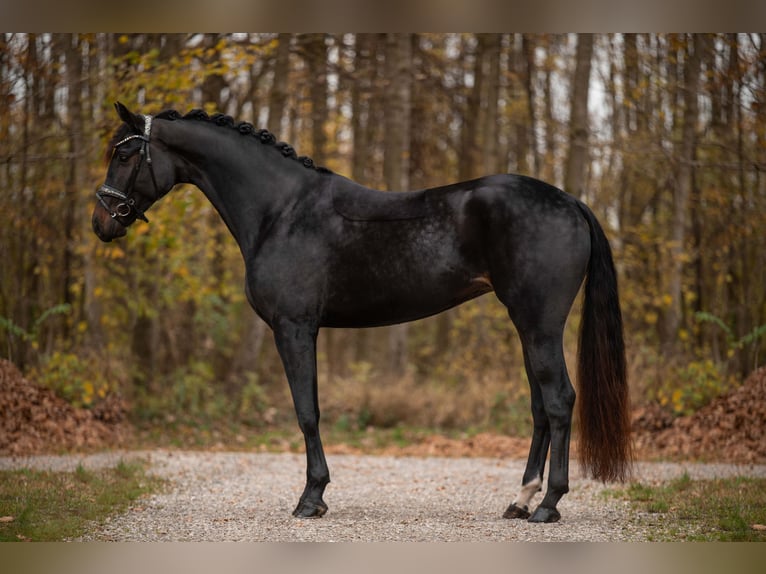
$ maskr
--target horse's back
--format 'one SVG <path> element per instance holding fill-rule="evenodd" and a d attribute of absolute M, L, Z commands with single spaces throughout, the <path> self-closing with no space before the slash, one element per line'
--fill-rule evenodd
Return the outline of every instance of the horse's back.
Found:
<path fill-rule="evenodd" d="M 425 190 L 406 192 L 387 192 L 370 189 L 345 178 L 337 178 L 333 183 L 331 189 L 333 209 L 344 218 L 351 221 L 400 221 L 426 218 L 430 211 Z"/>
<path fill-rule="evenodd" d="M 344 218 L 354 221 L 388 221 L 427 218 L 444 197 L 464 196 L 468 194 L 505 203 L 511 207 L 538 210 L 555 210 L 565 204 L 567 209 L 575 207 L 575 198 L 552 185 L 532 177 L 515 174 L 496 174 L 436 187 L 412 191 L 381 191 L 369 188 L 342 176 L 332 173 L 332 181 L 329 187 L 334 210 Z"/>

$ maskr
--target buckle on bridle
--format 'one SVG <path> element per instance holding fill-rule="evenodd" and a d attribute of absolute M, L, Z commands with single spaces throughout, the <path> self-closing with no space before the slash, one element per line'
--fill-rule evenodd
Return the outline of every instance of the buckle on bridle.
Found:
<path fill-rule="evenodd" d="M 133 200 L 129 200 L 128 202 L 123 202 L 118 204 L 115 209 L 115 213 L 112 216 L 113 218 L 117 216 L 123 217 L 127 217 L 129 215 L 133 208 L 132 206 Z"/>
<path fill-rule="evenodd" d="M 109 212 L 111 218 L 122 217 L 128 217 L 132 211 L 136 211 L 136 218 L 148 223 L 149 221 L 141 210 L 137 208 L 134 199 L 129 197 L 123 192 L 104 183 L 96 192 L 97 197 L 102 206 Z M 111 197 L 122 200 L 122 201 L 112 208 L 105 202 L 105 197 Z"/>

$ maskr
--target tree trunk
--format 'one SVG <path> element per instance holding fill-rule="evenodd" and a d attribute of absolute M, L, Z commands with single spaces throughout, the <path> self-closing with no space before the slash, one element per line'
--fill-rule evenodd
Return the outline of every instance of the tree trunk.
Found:
<path fill-rule="evenodd" d="M 273 75 L 272 87 L 269 98 L 267 125 L 270 130 L 276 134 L 281 134 L 283 130 L 283 120 L 286 110 L 289 73 L 289 66 L 290 46 L 292 35 L 288 33 L 280 33 L 278 36 L 278 43 Z"/>
<path fill-rule="evenodd" d="M 478 176 L 480 164 L 480 150 L 478 144 L 478 136 L 480 125 L 482 94 L 482 84 L 484 79 L 483 68 L 483 43 L 479 40 L 474 54 L 473 79 L 473 86 L 467 88 L 467 94 L 461 130 L 461 140 L 458 171 L 459 180 L 467 180 Z"/>
<path fill-rule="evenodd" d="M 524 137 L 525 149 L 531 151 L 532 160 L 531 169 L 533 175 L 539 177 L 541 168 L 540 163 L 540 156 L 537 148 L 535 135 L 537 132 L 537 122 L 536 118 L 535 105 L 537 101 L 537 89 L 535 79 L 537 69 L 535 57 L 535 38 L 529 34 L 522 34 L 522 46 L 523 62 L 521 62 L 521 76 L 523 85 L 525 89 L 527 102 L 528 130 L 525 129 Z M 522 172 L 529 169 L 525 158 L 524 166 L 520 165 Z M 532 134 L 531 142 L 528 137 L 527 132 Z"/>
<path fill-rule="evenodd" d="M 664 315 L 664 322 L 661 334 L 663 347 L 668 354 L 675 350 L 678 332 L 681 324 L 683 307 L 682 294 L 682 279 L 690 197 L 694 183 L 694 163 L 697 143 L 698 97 L 700 78 L 700 55 L 702 51 L 702 37 L 698 34 L 694 34 L 686 40 L 686 52 L 683 76 L 683 113 L 681 139 L 677 149 L 677 158 L 678 166 L 672 206 L 672 216 L 668 254 L 668 293 L 671 302 Z"/>
<path fill-rule="evenodd" d="M 80 191 L 84 186 L 84 173 L 86 172 L 84 152 L 87 148 L 84 142 L 83 110 L 82 101 L 83 77 L 82 46 L 77 34 L 67 35 L 65 49 L 67 96 L 67 105 L 69 124 L 67 129 L 69 149 L 71 155 L 65 189 L 66 198 L 63 221 L 65 238 L 75 237 L 76 216 L 80 211 Z M 74 245 L 70 242 L 65 242 L 63 260 L 62 301 L 72 305 L 72 284 L 74 280 L 73 268 L 75 256 L 73 251 Z M 63 334 L 67 339 L 70 335 L 64 322 L 65 330 Z"/>
<path fill-rule="evenodd" d="M 588 112 L 588 100 L 590 81 L 591 62 L 593 51 L 593 34 L 578 34 L 575 68 L 572 87 L 569 135 L 569 150 L 566 164 L 564 189 L 576 197 L 583 197 L 585 193 L 585 182 L 589 159 L 588 148 L 589 129 Z"/>
<path fill-rule="evenodd" d="M 224 101 L 223 94 L 227 85 L 226 80 L 222 74 L 218 73 L 212 73 L 206 71 L 201 88 L 202 96 L 202 107 L 209 106 L 216 112 L 226 113 L 228 100 Z M 217 64 L 220 59 L 221 55 L 218 44 L 222 34 L 209 33 L 204 35 L 203 45 L 206 49 L 202 64 L 207 67 L 211 67 Z"/>
<path fill-rule="evenodd" d="M 326 151 L 327 138 L 325 132 L 325 123 L 328 118 L 327 51 L 325 40 L 325 34 L 310 34 L 305 41 L 306 61 L 310 79 L 311 101 L 311 137 L 313 158 L 320 166 L 326 162 Z"/>
<path fill-rule="evenodd" d="M 492 174 L 500 171 L 498 153 L 498 130 L 499 112 L 498 108 L 500 73 L 500 55 L 502 38 L 501 34 L 482 34 L 482 50 L 485 61 L 483 72 L 486 76 L 485 84 L 485 94 L 484 116 L 482 120 L 482 140 L 481 145 L 483 161 L 482 168 L 483 174 Z"/>
<path fill-rule="evenodd" d="M 21 214 L 24 218 L 33 213 L 36 200 L 34 194 L 36 185 L 32 182 L 33 174 L 29 159 L 31 149 L 34 145 L 31 135 L 35 129 L 36 90 L 34 77 L 37 71 L 37 34 L 30 34 L 28 38 L 26 70 L 24 70 L 23 83 L 26 96 L 23 105 L 23 118 L 22 122 L 20 171 L 18 179 L 17 191 L 21 206 Z M 33 316 L 39 307 L 39 273 L 34 272 L 39 260 L 39 242 L 30 240 L 28 226 L 18 226 L 18 247 L 27 246 L 22 252 L 21 260 L 22 276 L 16 296 L 18 307 L 17 323 L 23 328 L 29 331 L 32 327 Z M 27 362 L 31 357 L 30 346 L 22 341 L 15 358 L 18 366 L 22 371 L 27 366 Z"/>
<path fill-rule="evenodd" d="M 558 146 L 556 141 L 557 123 L 553 113 L 554 100 L 553 89 L 553 67 L 547 62 L 544 67 L 545 73 L 543 88 L 543 97 L 545 141 L 545 146 L 544 161 L 541 170 L 541 174 L 543 179 L 554 182 L 558 179 L 555 168 L 556 163 L 556 151 Z M 547 35 L 546 49 L 548 54 L 546 59 L 550 60 L 556 48 L 558 41 L 558 37 L 554 35 Z"/>
<path fill-rule="evenodd" d="M 90 242 L 87 249 L 83 249 L 83 271 L 82 314 L 86 325 L 85 336 L 85 345 L 99 354 L 107 342 L 102 322 L 103 312 L 100 299 L 95 295 L 98 285 L 97 270 L 99 265 L 96 254 L 96 243 Z M 106 87 L 101 79 L 111 73 L 111 65 L 106 57 L 101 58 L 96 54 L 108 52 L 109 35 L 96 35 L 94 43 L 88 75 L 89 87 L 88 105 L 83 115 L 83 123 L 89 123 L 91 117 L 102 105 L 106 91 Z M 101 138 L 94 134 L 90 137 L 89 149 L 96 150 L 96 153 L 104 153 L 104 143 Z M 90 220 L 86 218 L 81 223 L 84 228 L 83 235 L 90 238 Z M 88 199 L 92 201 L 92 196 L 89 192 Z M 83 158 L 84 163 L 90 158 Z"/>

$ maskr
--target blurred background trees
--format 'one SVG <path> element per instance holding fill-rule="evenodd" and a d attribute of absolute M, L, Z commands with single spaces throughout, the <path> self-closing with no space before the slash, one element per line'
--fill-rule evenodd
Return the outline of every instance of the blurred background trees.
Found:
<path fill-rule="evenodd" d="M 496 172 L 520 172 L 550 181 L 587 201 L 608 229 L 619 270 L 635 401 L 657 401 L 676 413 L 694 410 L 763 363 L 766 351 L 766 34 L 4 34 L 0 43 L 0 353 L 86 407 L 115 391 L 132 398 L 136 416 L 150 419 L 168 407 L 211 416 L 234 410 L 244 420 L 268 419 L 269 395 L 284 392 L 283 376 L 268 330 L 249 308 L 242 293 L 243 267 L 237 247 L 205 198 L 193 188 L 180 187 L 154 208 L 151 226 L 138 222 L 124 240 L 104 246 L 89 231 L 94 189 L 104 176 L 105 145 L 118 123 L 111 104 L 118 100 L 143 113 L 167 109 L 220 111 L 267 129 L 319 163 L 372 187 L 394 191 L 427 187 Z M 333 385 L 350 398 L 350 385 L 368 385 L 358 403 L 369 409 L 352 415 L 359 423 L 396 424 L 369 410 L 376 387 L 405 379 L 411 387 L 437 385 L 460 401 L 484 393 L 473 415 L 422 402 L 417 409 L 434 413 L 433 424 L 485 424 L 516 408 L 527 392 L 515 329 L 491 294 L 441 315 L 408 326 L 357 331 L 324 330 L 319 342 L 323 394 Z M 568 327 L 570 365 L 579 316 L 574 312 Z M 339 420 L 348 415 L 340 397 L 326 403 Z"/>

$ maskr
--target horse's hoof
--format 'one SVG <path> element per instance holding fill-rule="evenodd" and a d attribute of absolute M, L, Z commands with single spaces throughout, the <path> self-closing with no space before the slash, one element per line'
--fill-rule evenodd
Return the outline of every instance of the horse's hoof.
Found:
<path fill-rule="evenodd" d="M 560 513 L 554 508 L 550 508 L 539 506 L 527 521 L 534 523 L 554 523 L 559 521 L 561 517 Z"/>
<path fill-rule="evenodd" d="M 301 500 L 293 512 L 293 516 L 299 518 L 320 518 L 327 512 L 328 508 L 326 504 L 322 501 L 315 503 L 309 501 Z"/>
<path fill-rule="evenodd" d="M 509 505 L 509 506 L 503 514 L 503 518 L 510 519 L 528 519 L 531 515 L 527 508 L 528 507 L 520 507 L 513 503 Z"/>

